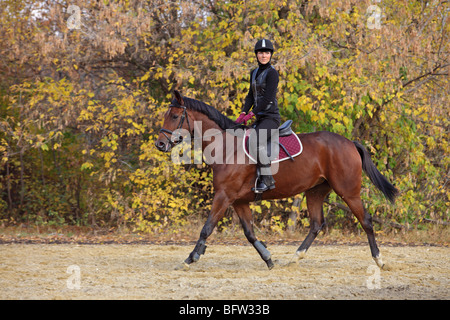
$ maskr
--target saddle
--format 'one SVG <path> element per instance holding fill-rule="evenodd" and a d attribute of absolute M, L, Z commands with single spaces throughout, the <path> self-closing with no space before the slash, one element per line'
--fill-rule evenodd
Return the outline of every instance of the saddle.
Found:
<path fill-rule="evenodd" d="M 303 150 L 303 147 L 298 135 L 293 132 L 291 128 L 292 120 L 287 120 L 278 128 L 279 132 L 279 156 L 271 163 L 276 163 L 287 160 L 289 159 L 293 161 L 295 157 L 301 154 Z M 256 163 L 256 159 L 251 156 L 249 150 L 249 138 L 250 130 L 246 130 L 243 139 L 244 139 L 243 144 L 244 151 L 247 157 L 251 160 Z"/>

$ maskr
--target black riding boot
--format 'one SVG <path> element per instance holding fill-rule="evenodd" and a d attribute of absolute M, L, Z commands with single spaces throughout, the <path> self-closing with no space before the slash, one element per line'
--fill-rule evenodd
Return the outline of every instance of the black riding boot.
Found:
<path fill-rule="evenodd" d="M 255 184 L 254 192 L 257 193 L 262 193 L 266 191 L 271 190 L 275 188 L 275 180 L 274 180 L 272 175 L 271 174 L 271 168 L 270 170 L 271 165 L 262 165 L 258 164 L 257 171 L 257 176 Z"/>
<path fill-rule="evenodd" d="M 257 168 L 257 175 L 255 183 L 255 187 L 251 189 L 256 193 L 262 193 L 268 190 L 275 189 L 275 182 L 272 176 L 271 165 L 271 156 L 272 150 L 264 143 L 263 145 L 259 145 L 256 150 Z"/>
<path fill-rule="evenodd" d="M 271 190 L 275 188 L 275 181 L 272 176 L 272 171 L 270 161 L 271 163 L 271 150 L 263 146 L 258 146 L 258 155 L 256 167 L 256 178 L 255 187 L 253 191 L 256 193 L 263 193 L 264 191 Z"/>

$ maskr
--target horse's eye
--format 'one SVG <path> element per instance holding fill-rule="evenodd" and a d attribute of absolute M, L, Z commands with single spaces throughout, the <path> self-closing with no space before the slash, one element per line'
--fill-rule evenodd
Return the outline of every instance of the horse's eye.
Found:
<path fill-rule="evenodd" d="M 176 115 L 172 115 L 172 119 L 174 120 L 178 119 L 179 115 L 174 114 Z"/>

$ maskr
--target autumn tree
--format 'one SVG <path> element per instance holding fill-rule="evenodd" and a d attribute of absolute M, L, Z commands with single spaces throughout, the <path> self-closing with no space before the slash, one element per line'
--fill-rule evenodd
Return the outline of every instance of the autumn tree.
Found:
<path fill-rule="evenodd" d="M 448 140 L 449 44 L 448 3 L 444 1 L 392 1 L 270 0 L 119 1 L 95 1 L 81 0 L 73 4 L 63 1 L 25 0 L 13 1 L 5 0 L 0 3 L 0 219 L 9 222 L 104 225 L 144 231 L 175 230 L 188 221 L 187 217 L 199 218 L 208 211 L 212 192 L 210 170 L 204 165 L 175 166 L 167 156 L 156 151 L 153 144 L 173 89 L 178 88 L 187 96 L 204 101 L 233 118 L 239 113 L 249 86 L 249 72 L 256 62 L 252 47 L 258 38 L 266 37 L 272 39 L 276 48 L 273 62 L 280 74 L 278 98 L 282 117 L 294 119 L 297 132 L 328 130 L 362 142 L 371 150 L 379 168 L 402 192 L 395 207 L 389 206 L 366 182 L 363 194 L 370 211 L 381 221 L 417 225 L 425 221 L 448 221 L 449 194 L 448 183 L 449 149 Z M 267 220 L 273 229 L 283 229 L 286 201 L 253 205 L 259 221 Z M 329 201 L 331 209 L 339 208 L 339 200 L 333 194 Z M 303 211 L 304 205 L 300 198 L 293 202 Z"/>

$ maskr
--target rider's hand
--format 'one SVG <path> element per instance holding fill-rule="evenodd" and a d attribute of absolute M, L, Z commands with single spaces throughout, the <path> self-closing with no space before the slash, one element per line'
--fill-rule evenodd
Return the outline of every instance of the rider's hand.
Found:
<path fill-rule="evenodd" d="M 243 121 L 246 125 L 247 121 L 248 121 L 256 115 L 251 111 L 247 114 L 249 115 L 246 115 L 243 119 Z"/>
<path fill-rule="evenodd" d="M 235 122 L 238 124 L 240 124 L 244 122 L 244 117 L 245 119 L 246 113 L 244 112 L 242 112 L 236 120 Z"/>

